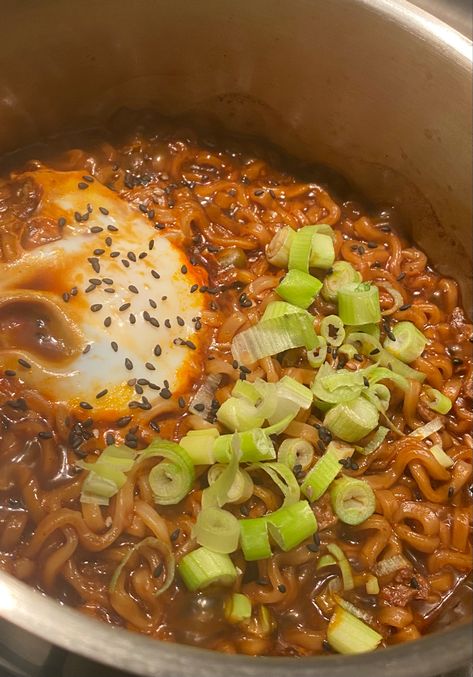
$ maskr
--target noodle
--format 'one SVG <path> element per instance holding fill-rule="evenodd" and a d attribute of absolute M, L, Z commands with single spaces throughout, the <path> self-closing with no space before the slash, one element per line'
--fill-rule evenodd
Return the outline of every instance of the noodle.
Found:
<path fill-rule="evenodd" d="M 451 412 L 441 416 L 443 428 L 426 441 L 407 436 L 410 431 L 435 418 L 419 382 L 411 379 L 406 392 L 394 388 L 387 416 L 397 428 L 370 456 L 357 455 L 345 474 L 365 479 L 376 493 L 376 512 L 357 527 L 343 524 L 334 513 L 327 495 L 312 505 L 320 527 L 316 539 L 285 553 L 276 548 L 270 559 L 247 563 L 239 550 L 232 556 L 240 571 L 234 589 L 249 596 L 255 611 L 249 623 L 232 626 L 222 618 L 222 591 L 188 592 L 178 576 L 161 596 L 155 596 L 166 577 L 161 554 L 147 545 L 132 553 L 111 590 L 112 573 L 134 545 L 151 536 L 170 547 L 177 562 L 197 546 L 192 534 L 207 479 L 203 468 L 197 468 L 194 488 L 178 505 L 156 506 L 147 476 L 156 459 L 136 465 L 108 507 L 79 502 L 84 474 L 76 466 L 78 459 L 94 460 L 110 436 L 119 443 L 132 439 L 132 448 L 141 449 L 158 434 L 177 441 L 190 430 L 219 428 L 214 415 L 184 408 L 175 399 L 159 400 L 124 427 L 70 413 L 64 404 L 51 404 L 44 396 L 4 373 L 0 378 L 0 563 L 14 575 L 93 616 L 160 638 L 192 643 L 228 653 L 312 656 L 326 651 L 327 621 L 334 608 L 332 592 L 342 586 L 336 566 L 316 567 L 328 543 L 339 543 L 351 563 L 356 588 L 343 594 L 382 635 L 384 645 L 414 640 L 430 630 L 431 620 L 468 593 L 465 576 L 472 570 L 471 509 L 472 396 L 471 327 L 463 312 L 457 283 L 434 272 L 424 253 L 408 243 L 400 233 L 394 210 L 372 211 L 317 184 L 300 179 L 282 166 L 274 149 L 262 154 L 251 142 L 201 142 L 191 131 L 176 131 L 162 123 L 157 131 L 148 132 L 145 125 L 132 135 L 84 140 L 84 149 L 74 148 L 62 153 L 49 152 L 44 165 L 64 171 L 79 170 L 111 186 L 126 201 L 153 211 L 153 220 L 197 263 L 208 271 L 212 294 L 200 320 L 209 332 L 209 345 L 202 364 L 202 377 L 183 398 L 188 404 L 209 375 L 219 375 L 211 406 L 225 402 L 238 378 L 276 382 L 286 375 L 310 387 L 314 375 L 301 348 L 260 360 L 248 374 L 241 372 L 231 355 L 231 342 L 237 333 L 257 323 L 268 304 L 279 298 L 275 292 L 282 275 L 264 257 L 265 247 L 280 228 L 322 223 L 333 226 L 336 258 L 350 262 L 364 278 L 379 287 L 385 333 L 390 322 L 411 321 L 427 338 L 426 350 L 411 366 L 424 374 L 426 382 L 453 401 Z M 33 181 L 15 178 L 14 172 L 0 186 L 0 251 L 3 262 L 17 261 L 24 251 L 61 236 L 56 224 L 33 216 L 41 196 Z M 230 506 L 235 515 L 256 518 L 281 507 L 282 495 L 266 474 L 250 468 L 254 484 L 251 497 L 243 504 Z M 303 438 L 316 448 L 316 461 L 324 447 L 320 421 L 309 411 L 298 416 L 285 430 L 284 437 Z M 336 312 L 335 304 L 318 297 L 312 309 L 317 328 L 324 316 Z M 431 443 L 440 444 L 454 465 L 445 469 L 430 451 Z M 379 571 L 379 596 L 368 596 L 366 582 Z M 359 355 L 342 365 L 353 371 L 369 363 Z M 383 568 L 392 561 L 402 564 L 385 574 Z M 337 368 L 339 356 L 329 352 L 329 362 Z M 25 407 L 10 406 L 22 397 Z M 73 443 L 78 429 L 83 435 L 77 444 Z M 267 608 L 265 620 L 256 610 Z"/>

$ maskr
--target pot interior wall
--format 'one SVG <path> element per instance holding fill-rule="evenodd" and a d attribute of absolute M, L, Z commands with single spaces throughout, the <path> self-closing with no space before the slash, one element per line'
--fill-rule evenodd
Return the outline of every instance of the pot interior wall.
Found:
<path fill-rule="evenodd" d="M 445 50 L 440 43 L 422 41 L 413 29 L 404 25 L 402 1 L 397 11 L 399 22 L 389 22 L 381 12 L 384 2 L 333 0 L 329 3 L 299 0 L 289 2 L 212 0 L 190 3 L 185 0 L 103 0 L 91 3 L 55 0 L 7 2 L 2 6 L 3 20 L 0 26 L 0 153 L 64 129 L 83 127 L 103 120 L 120 106 L 153 107 L 167 115 L 197 112 L 214 116 L 231 130 L 263 136 L 294 154 L 332 165 L 353 181 L 371 198 L 398 202 L 410 220 L 413 238 L 427 251 L 442 273 L 453 273 L 466 289 L 471 267 L 471 73 L 460 47 Z"/>

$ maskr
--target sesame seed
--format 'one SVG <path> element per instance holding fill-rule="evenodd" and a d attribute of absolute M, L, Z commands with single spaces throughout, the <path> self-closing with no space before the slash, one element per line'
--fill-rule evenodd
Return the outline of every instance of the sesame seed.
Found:
<path fill-rule="evenodd" d="M 181 268 L 181 273 L 183 274 L 187 274 L 188 270 L 187 266 L 186 265 L 182 265 Z"/>
<path fill-rule="evenodd" d="M 127 257 L 130 261 L 135 262 L 136 262 L 136 256 L 133 252 L 129 251 L 127 254 Z"/>
<path fill-rule="evenodd" d="M 105 239 L 105 244 L 110 247 L 112 244 L 112 238 L 109 236 L 108 235 Z"/>
<path fill-rule="evenodd" d="M 101 310 L 103 306 L 101 305 L 103 304 L 94 304 L 90 306 L 90 310 L 93 312 L 97 312 Z"/>
<path fill-rule="evenodd" d="M 60 217 L 57 222 L 59 227 L 60 228 L 64 228 L 64 227 L 66 224 L 66 219 L 64 217 Z"/>
<path fill-rule="evenodd" d="M 102 281 L 100 279 L 96 278 L 91 278 L 90 280 L 89 278 L 89 283 L 94 285 L 97 286 L 101 285 L 102 283 Z"/>
<path fill-rule="evenodd" d="M 53 433 L 50 431 L 40 431 L 38 434 L 38 438 L 41 439 L 50 439 L 53 437 Z"/>
<path fill-rule="evenodd" d="M 152 308 L 155 309 L 157 308 L 157 303 L 153 299 L 149 299 L 149 303 Z"/>
<path fill-rule="evenodd" d="M 106 395 L 108 393 L 108 389 L 104 389 L 95 395 L 96 399 L 99 399 Z"/>
<path fill-rule="evenodd" d="M 151 272 L 152 276 L 156 279 L 160 279 L 160 275 L 157 271 L 153 269 L 152 271 L 151 269 Z"/>
<path fill-rule="evenodd" d="M 147 257 L 147 252 L 141 252 L 138 257 L 141 260 Z"/>
<path fill-rule="evenodd" d="M 80 402 L 80 405 L 79 405 L 82 409 L 89 410 L 93 409 L 92 405 L 90 403 L 83 401 L 85 402 Z"/>
<path fill-rule="evenodd" d="M 182 317 L 178 316 L 177 316 L 176 320 L 178 325 L 182 327 L 185 325 L 185 322 Z"/>
<path fill-rule="evenodd" d="M 90 232 L 94 234 L 96 234 L 102 232 L 103 230 L 104 229 L 99 226 L 94 226 L 90 228 Z"/>
<path fill-rule="evenodd" d="M 159 395 L 164 399 L 170 399 L 172 395 L 169 389 L 167 387 L 161 389 Z"/>
<path fill-rule="evenodd" d="M 70 294 L 68 292 L 64 292 L 62 295 L 63 300 L 66 302 L 68 302 L 70 298 Z"/>
<path fill-rule="evenodd" d="M 170 534 L 170 540 L 172 541 L 176 541 L 178 538 L 180 534 L 180 530 L 181 529 L 177 528 Z"/>
<path fill-rule="evenodd" d="M 74 212 L 74 217 L 76 221 L 76 222 L 80 223 L 82 220 L 82 216 L 78 211 Z"/>
<path fill-rule="evenodd" d="M 188 340 L 183 343 L 188 347 L 188 348 L 192 350 L 196 350 L 196 345 L 190 340 Z"/>
<path fill-rule="evenodd" d="M 153 572 L 153 577 L 156 578 L 160 578 L 163 572 L 164 568 L 164 567 L 163 563 L 159 563 L 155 568 Z"/>
<path fill-rule="evenodd" d="M 399 308 L 400 311 L 404 311 L 410 309 L 412 305 L 413 304 L 407 303 L 402 305 Z"/>
<path fill-rule="evenodd" d="M 94 253 L 94 255 L 98 256 L 102 255 L 105 251 L 104 249 L 95 249 L 93 253 Z"/>
<path fill-rule="evenodd" d="M 109 210 L 104 207 L 99 207 L 99 211 L 105 216 L 109 214 Z"/>
<path fill-rule="evenodd" d="M 141 204 L 138 206 L 140 211 L 143 213 L 147 213 L 148 212 L 148 208 L 145 204 Z"/>
<path fill-rule="evenodd" d="M 108 328 L 109 327 L 110 327 L 112 321 L 110 316 L 107 316 L 104 320 L 104 326 Z"/>
<path fill-rule="evenodd" d="M 78 183 L 78 187 L 80 190 L 84 190 L 88 188 L 88 184 L 85 182 L 80 182 Z"/>
<path fill-rule="evenodd" d="M 14 370 L 8 369 L 3 373 L 8 377 L 12 377 L 16 376 L 16 372 Z"/>
<path fill-rule="evenodd" d="M 94 271 L 94 272 L 99 273 L 100 271 L 100 264 L 98 259 L 94 257 L 90 257 L 92 258 L 88 258 L 88 260 L 92 267 Z"/>
<path fill-rule="evenodd" d="M 158 357 L 162 354 L 162 350 L 160 345 L 158 343 L 154 348 L 153 353 L 154 351 L 154 355 Z"/>
<path fill-rule="evenodd" d="M 190 293 L 194 293 L 196 292 L 198 288 L 198 284 L 193 284 L 190 288 Z"/>
<path fill-rule="evenodd" d="M 157 368 L 151 363 L 146 361 L 145 366 L 148 370 L 154 370 Z"/>
<path fill-rule="evenodd" d="M 125 427 L 127 425 L 131 422 L 132 418 L 131 416 L 124 416 L 120 418 L 115 422 L 116 427 L 121 428 L 121 427 Z"/>
<path fill-rule="evenodd" d="M 186 402 L 184 398 L 183 397 L 179 397 L 178 402 L 178 404 L 180 408 L 184 408 L 186 406 Z"/>
<path fill-rule="evenodd" d="M 453 497 L 454 493 L 454 487 L 449 487 L 448 492 L 448 496 L 449 498 Z"/>
<path fill-rule="evenodd" d="M 93 183 L 94 179 L 92 176 L 88 175 L 83 175 L 82 177 L 84 180 L 85 181 L 89 183 Z"/>
<path fill-rule="evenodd" d="M 111 287 L 108 287 L 104 289 L 104 292 L 112 294 L 115 293 L 115 289 Z"/>
<path fill-rule="evenodd" d="M 138 294 L 139 292 L 135 285 L 129 285 L 128 287 L 129 291 L 135 294 Z"/>
<path fill-rule="evenodd" d="M 70 293 L 71 296 L 76 296 L 78 292 L 78 288 L 75 286 L 71 288 Z"/>
<path fill-rule="evenodd" d="M 119 307 L 119 311 L 124 311 L 128 309 L 131 305 L 131 303 L 124 303 Z"/>
<path fill-rule="evenodd" d="M 154 421 L 150 421 L 149 424 L 149 425 L 154 431 L 158 433 L 160 432 L 160 428 L 159 424 L 155 423 Z"/>
<path fill-rule="evenodd" d="M 165 319 L 164 324 L 167 328 L 171 328 L 171 324 L 169 319 Z"/>
<path fill-rule="evenodd" d="M 86 354 L 90 351 L 91 347 L 91 344 L 89 344 L 85 346 L 82 352 L 82 354 Z"/>
<path fill-rule="evenodd" d="M 401 272 L 397 278 L 396 279 L 397 281 L 401 281 L 406 277 L 406 273 L 405 272 Z"/>
<path fill-rule="evenodd" d="M 111 224 L 107 225 L 107 230 L 110 232 L 118 232 L 119 229 L 115 226 Z"/>
<path fill-rule="evenodd" d="M 125 358 L 125 366 L 127 370 L 131 370 L 133 369 L 133 365 L 132 361 L 128 358 Z"/>
<path fill-rule="evenodd" d="M 128 268 L 130 266 L 130 262 L 128 260 L 124 259 L 123 258 L 121 262 L 124 267 Z"/>
<path fill-rule="evenodd" d="M 136 316 L 134 314 L 130 314 L 129 316 L 129 320 L 130 324 L 135 324 L 136 322 Z"/>
<path fill-rule="evenodd" d="M 23 367 L 27 369 L 30 369 L 32 365 L 22 358 L 19 358 L 18 360 L 18 364 Z"/>
<path fill-rule="evenodd" d="M 286 586 L 283 584 L 279 584 L 278 587 L 279 592 L 284 593 L 286 592 Z"/>
<path fill-rule="evenodd" d="M 154 247 L 155 242 L 154 239 L 151 239 L 148 244 L 148 249 L 151 251 Z"/>

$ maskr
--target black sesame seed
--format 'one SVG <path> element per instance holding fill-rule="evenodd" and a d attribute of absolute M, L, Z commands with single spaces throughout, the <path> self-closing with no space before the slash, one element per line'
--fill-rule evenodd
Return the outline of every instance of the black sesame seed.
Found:
<path fill-rule="evenodd" d="M 131 422 L 132 418 L 131 416 L 124 416 L 120 418 L 115 422 L 116 427 L 121 428 L 126 426 Z"/>
<path fill-rule="evenodd" d="M 407 303 L 405 304 L 404 304 L 399 307 L 399 311 L 403 311 L 407 310 L 412 307 L 410 306 L 413 304 Z"/>
<path fill-rule="evenodd" d="M 64 217 L 60 217 L 57 222 L 59 227 L 60 228 L 64 228 L 64 227 L 66 224 L 66 219 Z"/>
<path fill-rule="evenodd" d="M 128 287 L 129 291 L 135 294 L 138 294 L 139 292 L 135 285 L 129 285 Z"/>
<path fill-rule="evenodd" d="M 129 268 L 130 264 L 130 262 L 126 259 L 122 259 L 121 262 L 124 267 Z"/>
<path fill-rule="evenodd" d="M 262 189 L 258 189 L 254 191 L 254 195 L 258 197 L 263 195 L 264 194 L 264 190 Z"/>
<path fill-rule="evenodd" d="M 108 224 L 107 226 L 107 230 L 110 232 L 118 232 L 119 228 L 111 224 Z"/>
<path fill-rule="evenodd" d="M 102 284 L 102 282 L 100 279 L 96 278 L 91 278 L 90 280 L 89 278 L 89 283 L 95 285 L 93 286 L 98 286 Z"/>
<path fill-rule="evenodd" d="M 188 270 L 187 266 L 185 264 L 181 266 L 181 273 L 183 274 L 187 274 Z"/>
<path fill-rule="evenodd" d="M 458 357 L 453 357 L 451 361 L 454 366 L 459 366 L 463 364 L 463 360 L 462 359 Z"/>
<path fill-rule="evenodd" d="M 82 409 L 89 410 L 93 409 L 92 405 L 89 403 L 84 401 L 79 403 L 81 404 L 79 405 Z"/>
<path fill-rule="evenodd" d="M 242 364 L 239 368 L 242 373 L 246 374 L 250 374 L 251 372 L 251 370 L 247 367 L 243 365 Z"/>
<path fill-rule="evenodd" d="M 306 546 L 309 551 L 312 552 L 316 552 L 319 550 L 318 546 L 313 543 L 311 543 Z"/>
<path fill-rule="evenodd" d="M 169 319 L 165 319 L 164 324 L 167 328 L 171 328 L 171 324 Z"/>
<path fill-rule="evenodd" d="M 104 389 L 97 393 L 96 395 L 96 399 L 99 399 L 106 395 L 108 393 L 108 389 Z"/>
<path fill-rule="evenodd" d="M 23 367 L 27 369 L 30 369 L 32 365 L 22 358 L 19 358 L 18 360 L 18 364 Z"/>
<path fill-rule="evenodd" d="M 136 316 L 134 314 L 130 314 L 129 316 L 129 320 L 130 324 L 135 324 L 136 322 Z"/>
<path fill-rule="evenodd" d="M 283 584 L 279 584 L 278 587 L 279 592 L 284 593 L 287 591 L 286 586 Z"/>
<path fill-rule="evenodd" d="M 112 341 L 111 344 L 112 350 L 115 352 L 119 351 L 118 350 L 118 344 L 114 341 Z"/>
<path fill-rule="evenodd" d="M 102 232 L 103 230 L 104 229 L 99 226 L 94 226 L 90 228 L 90 232 L 94 234 L 96 234 Z"/>
<path fill-rule="evenodd" d="M 152 318 L 151 317 L 148 311 L 144 310 L 146 311 L 143 311 L 143 316 L 144 320 L 150 322 L 148 321 Z"/>
<path fill-rule="evenodd" d="M 180 529 L 178 528 L 177 527 L 170 535 L 170 540 L 172 541 L 176 541 L 179 537 L 180 533 Z"/>
<path fill-rule="evenodd" d="M 50 439 L 53 437 L 53 433 L 50 431 L 40 431 L 38 434 L 38 438 L 41 439 Z"/>
<path fill-rule="evenodd" d="M 192 350 L 196 350 L 196 345 L 190 340 L 188 340 L 183 343 L 188 347 L 188 348 Z"/>
<path fill-rule="evenodd" d="M 128 309 L 131 305 L 131 303 L 124 303 L 119 307 L 119 311 L 124 311 Z"/>
<path fill-rule="evenodd" d="M 152 276 L 156 279 L 160 279 L 160 275 L 157 271 L 153 269 L 152 271 L 151 269 L 151 272 Z"/>
<path fill-rule="evenodd" d="M 141 252 L 138 257 L 138 259 L 142 260 L 148 256 L 147 252 Z"/>
<path fill-rule="evenodd" d="M 104 320 L 105 321 L 103 323 L 106 328 L 110 327 L 112 320 L 110 316 L 107 316 Z"/>
<path fill-rule="evenodd" d="M 160 324 L 158 320 L 156 318 L 152 317 L 149 319 L 149 323 L 153 326 L 157 328 L 159 328 Z"/>
<path fill-rule="evenodd" d="M 372 350 L 369 354 L 371 355 L 375 355 L 379 353 L 380 351 L 380 349 L 376 348 Z"/>
<path fill-rule="evenodd" d="M 131 370 L 133 369 L 133 365 L 132 361 L 128 358 L 125 358 L 125 366 L 127 370 Z"/>
<path fill-rule="evenodd" d="M 78 184 L 78 188 L 81 190 L 87 189 L 88 188 L 88 184 L 85 182 L 79 182 Z"/>
<path fill-rule="evenodd" d="M 454 493 L 455 492 L 454 487 L 449 487 L 448 492 L 448 496 L 449 498 L 453 497 Z"/>
<path fill-rule="evenodd" d="M 154 355 L 158 357 L 162 354 L 162 350 L 160 345 L 158 343 L 154 348 L 153 353 L 154 351 Z"/>
<path fill-rule="evenodd" d="M 401 281 L 406 277 L 406 273 L 405 272 L 401 272 L 397 277 L 396 279 L 397 281 Z"/>
<path fill-rule="evenodd" d="M 95 249 L 93 253 L 94 253 L 94 255 L 98 256 L 102 255 L 105 251 L 104 249 Z"/>
<path fill-rule="evenodd" d="M 159 433 L 160 431 L 160 425 L 153 421 L 151 421 L 150 420 L 149 425 L 155 432 Z"/>
<path fill-rule="evenodd" d="M 153 299 L 149 299 L 149 303 L 152 308 L 155 309 L 157 308 L 157 303 Z"/>
<path fill-rule="evenodd" d="M 8 377 L 12 377 L 16 376 L 16 372 L 14 370 L 8 369 L 3 373 Z"/>
<path fill-rule="evenodd" d="M 67 303 L 68 302 L 70 298 L 70 294 L 68 292 L 64 292 L 62 295 L 63 300 Z"/>
<path fill-rule="evenodd" d="M 419 589 L 420 587 L 419 583 L 417 579 L 413 577 L 410 581 L 410 586 L 415 589 Z"/>
<path fill-rule="evenodd" d="M 355 354 L 353 357 L 354 360 L 360 362 L 362 362 L 364 358 L 363 359 L 363 355 L 359 354 Z"/>
<path fill-rule="evenodd" d="M 93 312 L 97 312 L 101 310 L 103 306 L 101 305 L 103 304 L 94 304 L 90 306 L 90 310 Z"/>
<path fill-rule="evenodd" d="M 365 386 L 365 387 L 369 387 L 370 385 L 369 380 L 365 375 L 363 378 L 363 382 Z"/>
<path fill-rule="evenodd" d="M 112 244 L 112 238 L 109 236 L 108 235 L 105 239 L 105 243 L 109 248 Z"/>
<path fill-rule="evenodd" d="M 193 284 L 190 288 L 190 293 L 194 293 L 198 288 L 198 284 Z"/>
<path fill-rule="evenodd" d="M 201 403 L 196 403 L 198 404 L 193 405 L 193 407 L 196 411 L 201 412 L 205 410 L 205 404 Z"/>
<path fill-rule="evenodd" d="M 88 260 L 92 267 L 94 271 L 94 272 L 99 273 L 100 271 L 100 264 L 98 259 L 94 257 L 90 257 L 92 258 L 88 258 Z"/>
<path fill-rule="evenodd" d="M 167 387 L 161 389 L 159 395 L 164 399 L 170 399 L 172 395 L 169 389 Z"/>
<path fill-rule="evenodd" d="M 185 325 L 185 322 L 182 317 L 178 316 L 177 316 L 176 320 L 178 325 L 182 327 Z"/>
<path fill-rule="evenodd" d="M 89 344 L 85 346 L 82 352 L 83 354 L 87 354 L 90 350 L 91 348 L 91 344 Z"/>
<path fill-rule="evenodd" d="M 15 400 L 10 400 L 6 402 L 7 406 L 8 406 L 13 409 L 23 411 L 27 411 L 28 408 L 26 402 L 23 398 L 19 398 Z"/>
<path fill-rule="evenodd" d="M 148 249 L 151 251 L 154 247 L 155 242 L 154 239 L 151 239 L 148 244 Z"/>
<path fill-rule="evenodd" d="M 146 369 L 155 371 L 153 370 L 157 369 L 156 368 L 152 363 L 148 362 L 146 362 L 145 365 Z"/>

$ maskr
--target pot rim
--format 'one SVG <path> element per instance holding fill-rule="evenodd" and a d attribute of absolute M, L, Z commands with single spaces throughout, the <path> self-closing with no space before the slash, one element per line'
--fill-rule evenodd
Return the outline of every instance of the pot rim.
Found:
<path fill-rule="evenodd" d="M 470 621 L 405 644 L 390 647 L 374 653 L 349 656 L 332 655 L 296 659 L 288 657 L 250 657 L 242 655 L 229 655 L 191 646 L 164 642 L 100 622 L 45 596 L 5 572 L 0 571 L 0 617 L 45 640 L 72 652 L 110 666 L 119 668 L 144 677 L 178 677 L 190 670 L 194 677 L 219 677 L 226 675 L 287 677 L 287 673 L 295 673 L 300 677 L 345 677 L 361 669 L 366 677 L 376 677 L 391 670 L 399 677 L 430 677 L 434 665 L 436 674 L 463 667 L 473 660 Z M 472 41 L 432 15 L 405 0 L 354 0 L 368 11 L 381 15 L 430 45 L 472 76 Z"/>

